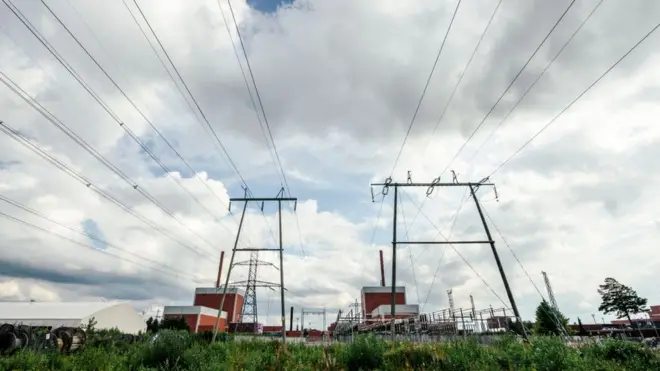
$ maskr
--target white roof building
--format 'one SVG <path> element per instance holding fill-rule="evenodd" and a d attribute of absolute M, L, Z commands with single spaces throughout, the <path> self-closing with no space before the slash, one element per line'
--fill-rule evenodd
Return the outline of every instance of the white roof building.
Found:
<path fill-rule="evenodd" d="M 146 323 L 143 317 L 128 303 L 114 302 L 0 302 L 0 324 L 5 323 L 39 326 L 50 326 L 54 328 L 62 326 L 72 327 L 85 326 L 92 317 L 96 322 L 95 329 L 110 329 L 115 328 L 124 333 L 133 334 L 146 331 Z"/>

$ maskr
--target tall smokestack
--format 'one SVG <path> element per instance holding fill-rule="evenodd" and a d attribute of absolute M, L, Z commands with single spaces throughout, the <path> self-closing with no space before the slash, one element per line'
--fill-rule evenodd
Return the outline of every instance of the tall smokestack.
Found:
<path fill-rule="evenodd" d="M 385 275 L 384 268 L 383 251 L 381 250 L 379 251 L 380 259 L 380 266 L 381 282 L 381 286 L 384 287 L 386 286 Z"/>
<path fill-rule="evenodd" d="M 290 311 L 290 330 L 288 331 L 293 331 L 293 322 L 294 308 L 295 307 L 291 306 Z"/>
<path fill-rule="evenodd" d="M 216 284 L 216 288 L 219 288 L 220 286 L 221 275 L 222 271 L 224 256 L 224 251 L 221 251 L 219 266 Z"/>

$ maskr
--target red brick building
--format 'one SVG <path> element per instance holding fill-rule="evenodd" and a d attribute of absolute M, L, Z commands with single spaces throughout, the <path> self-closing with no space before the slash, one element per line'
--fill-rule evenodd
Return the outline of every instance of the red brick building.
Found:
<path fill-rule="evenodd" d="M 213 329 L 215 325 L 218 314 L 218 310 L 202 306 L 164 306 L 163 318 L 184 318 L 189 327 L 190 331 L 195 333 Z M 219 322 L 219 331 L 225 331 L 227 322 L 227 313 L 223 311 Z"/>
<path fill-rule="evenodd" d="M 361 289 L 361 300 L 362 314 L 364 319 L 368 320 L 372 318 L 372 312 L 382 305 L 391 305 L 392 295 L 392 287 L 382 286 L 368 286 Z M 406 305 L 406 294 L 404 286 L 398 286 L 394 288 L 396 289 L 395 302 L 396 305 Z"/>
<path fill-rule="evenodd" d="M 244 297 L 243 291 L 235 287 L 228 287 L 225 300 L 223 306 L 222 311 L 227 313 L 228 322 L 240 322 L 240 314 L 241 314 Z M 220 304 L 222 299 L 223 287 L 217 288 L 211 287 L 209 288 L 196 288 L 195 293 L 194 301 L 193 305 L 198 306 L 202 306 L 215 309 L 220 309 Z"/>
<path fill-rule="evenodd" d="M 165 306 L 163 315 L 165 318 L 170 317 L 183 317 L 187 322 L 191 332 L 198 332 L 206 330 L 212 330 L 218 315 L 223 294 L 223 288 L 213 288 L 196 288 L 195 293 L 194 301 L 192 306 Z M 240 322 L 240 316 L 242 308 L 244 295 L 242 291 L 235 287 L 228 287 L 221 314 L 219 327 L 219 331 L 227 331 L 228 322 Z"/>

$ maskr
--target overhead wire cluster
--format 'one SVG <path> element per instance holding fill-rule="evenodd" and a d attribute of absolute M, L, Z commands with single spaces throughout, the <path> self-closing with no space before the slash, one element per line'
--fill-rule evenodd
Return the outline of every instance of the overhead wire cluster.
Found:
<path fill-rule="evenodd" d="M 581 98 L 606 76 L 623 60 L 628 56 L 660 27 L 660 23 L 650 30 L 623 55 L 618 59 L 582 92 L 547 123 L 510 156 L 497 166 L 488 174 L 487 178 L 491 177 L 529 145 L 532 141 L 556 121 Z M 468 161 L 470 163 L 498 129 L 509 119 L 520 103 L 537 84 L 544 75 L 591 18 L 604 1 L 602 0 L 597 3 L 549 61 L 531 84 L 522 94 Z M 483 118 L 474 129 L 442 171 L 441 176 L 446 172 L 489 117 L 505 95 L 521 75 L 558 26 L 576 2 L 572 0 L 527 60 Z M 499 1 L 475 49 L 452 92 L 449 99 L 440 116 L 439 123 L 445 115 L 447 107 L 451 102 L 473 58 L 502 1 Z M 531 278 L 524 267 L 502 235 L 499 229 L 494 223 L 490 217 L 488 217 L 490 224 L 494 226 L 503 241 L 542 298 L 544 298 L 537 286 Z M 414 224 L 419 215 L 425 216 L 422 209 L 427 198 L 417 207 L 417 213 L 410 223 L 408 223 L 407 228 Z M 456 216 L 467 199 L 464 195 L 455 215 Z M 402 149 L 400 149 L 395 166 L 400 156 Z M 432 132 L 436 133 L 437 123 Z M 412 198 L 408 197 L 413 204 L 416 204 Z M 430 137 L 429 144 L 434 139 Z M 414 261 L 411 261 L 411 266 L 414 266 Z M 432 221 L 427 218 L 430 223 L 434 225 Z M 427 144 L 425 151 L 429 148 Z"/>
<path fill-rule="evenodd" d="M 213 248 L 212 243 L 188 227 L 180 218 L 144 189 L 136 183 L 115 165 L 104 157 L 92 146 L 86 142 L 65 124 L 29 95 L 9 77 L 2 72 L 0 79 L 8 88 L 36 110 L 45 118 L 124 181 L 134 190 L 140 193 L 159 209 L 183 226 L 192 234 Z M 3 3 L 85 90 L 127 133 L 163 170 L 171 178 L 202 208 L 215 220 L 219 220 L 217 216 L 206 207 L 171 171 L 118 116 L 74 69 L 10 0 L 3 0 Z M 155 230 L 171 239 L 200 257 L 207 258 L 208 252 L 182 241 L 174 236 L 168 229 L 159 225 L 134 211 L 115 196 L 98 187 L 91 181 L 41 148 L 39 144 L 25 137 L 23 133 L 6 123 L 2 123 L 1 128 L 3 132 L 27 148 L 31 150 L 106 199 L 114 203 L 124 211 L 136 217 Z M 101 64 L 88 50 L 46 2 L 41 2 L 48 11 L 75 41 L 76 43 L 104 74 L 122 95 L 185 165 L 221 203 L 226 204 L 190 164 L 153 123 L 109 74 Z M 214 130 L 172 62 L 173 67 L 208 126 L 210 130 Z M 247 184 L 216 134 L 215 136 L 220 146 L 237 175 L 243 182 L 247 189 Z M 273 236 L 272 229 L 267 221 L 271 236 Z M 182 92 L 177 83 L 173 80 L 179 91 Z M 79 12 L 74 8 L 75 13 L 80 16 Z M 182 93 L 184 100 L 189 101 Z M 225 224 L 219 223 L 225 228 Z M 136 1 L 135 5 L 140 8 Z"/>
<path fill-rule="evenodd" d="M 138 213 L 116 196 L 97 186 L 90 180 L 42 148 L 39 143 L 27 138 L 23 133 L 6 123 L 2 123 L 1 128 L 4 133 L 98 194 L 149 226 L 154 230 L 194 253 L 201 258 L 216 257 L 218 250 L 214 244 L 191 228 L 183 219 L 131 178 L 83 139 L 61 120 L 50 112 L 3 72 L 0 79 L 11 90 L 67 136 L 99 161 L 127 184 L 160 210 L 205 244 L 212 248 L 211 253 L 190 242 L 184 242 L 169 228 L 153 221 Z M 165 71 L 178 93 L 190 110 L 194 118 L 208 135 L 216 150 L 226 162 L 248 195 L 253 196 L 252 190 L 222 141 L 221 137 L 190 88 L 161 39 L 147 17 L 137 0 L 133 0 L 131 7 L 127 0 L 122 0 L 125 9 Z M 207 207 L 169 167 L 131 128 L 131 122 L 125 122 L 41 33 L 11 0 L 2 0 L 4 4 L 10 11 L 94 100 L 157 165 L 202 209 L 215 221 L 220 221 L 221 227 L 228 228 L 216 214 Z M 248 56 L 231 2 L 227 1 L 248 74 L 244 68 L 222 4 L 218 0 L 218 5 L 255 114 L 274 165 L 277 169 L 283 191 L 291 196 L 291 190 Z M 92 54 L 84 43 L 47 2 L 42 0 L 41 4 L 48 13 L 94 64 L 158 137 L 193 176 L 197 178 L 214 197 L 225 207 L 235 223 L 237 219 L 226 203 L 175 146 L 111 75 L 103 64 Z M 102 49 L 101 41 L 79 11 L 69 2 L 70 6 Z M 306 256 L 298 215 L 294 208 L 295 221 L 302 255 Z M 259 211 L 263 217 L 273 243 L 277 243 L 275 235 L 262 206 Z M 23 47 L 7 34 L 17 47 Z M 98 236 L 86 235 L 89 239 L 96 240 Z M 253 245 L 249 235 L 246 246 Z"/>
<path fill-rule="evenodd" d="M 7 75 L 0 70 L 0 82 L 122 181 L 128 188 L 138 193 L 152 205 L 201 243 L 185 242 L 167 227 L 148 218 L 122 201 L 115 195 L 97 185 L 81 172 L 51 154 L 38 143 L 7 122 L 0 122 L 0 131 L 103 198 L 140 221 L 154 231 L 202 258 L 215 258 L 218 251 L 216 244 L 197 232 L 181 217 L 76 133 Z M 214 147 L 227 164 L 248 195 L 254 194 L 232 158 L 216 129 L 191 90 L 137 0 L 132 0 L 132 7 L 127 0 L 121 0 L 128 13 L 197 122 L 208 135 Z M 59 52 L 11 0 L 1 0 L 10 11 L 95 102 L 156 165 L 214 221 L 220 221 L 218 215 L 202 201 L 148 144 L 132 129 L 134 123 L 126 122 Z M 226 2 L 230 14 L 228 18 L 222 3 L 218 0 L 217 4 L 254 112 L 283 191 L 291 198 L 291 190 L 277 145 L 231 1 Z M 88 49 L 45 0 L 41 0 L 43 7 L 93 63 L 157 136 L 193 176 L 202 183 L 218 202 L 226 206 L 225 202 L 183 155 L 108 72 L 106 68 Z M 452 166 L 522 75 L 577 2 L 572 0 L 490 108 L 478 123 L 437 177 L 438 182 Z M 503 116 L 467 162 L 471 163 L 499 129 L 508 121 L 519 106 L 601 6 L 604 0 L 600 0 L 547 63 L 542 70 Z M 660 27 L 660 23 L 650 30 L 585 89 L 516 150 L 489 173 L 488 178 L 496 174 L 602 80 Z M 391 182 L 418 116 L 459 11 L 462 1 L 458 0 L 452 14 L 414 111 L 386 182 Z M 141 261 L 133 264 L 149 263 L 147 267 L 167 274 L 186 275 L 177 269 L 129 252 L 120 246 L 89 233 L 61 223 L 4 195 L 0 195 L 0 201 L 82 236 L 104 243 L 116 250 L 123 251 Z M 439 126 L 443 121 L 502 3 L 498 0 L 480 37 L 441 111 L 424 151 L 427 151 Z M 420 214 L 438 231 L 437 236 L 448 240 L 432 220 L 422 211 L 428 197 L 419 204 L 408 194 L 404 193 L 409 202 L 415 206 L 416 214 L 410 221 L 402 217 L 407 236 Z M 544 297 L 489 215 L 489 221 L 541 296 Z M 379 210 L 373 229 L 370 243 L 373 247 L 387 192 L 387 186 L 382 192 Z M 425 251 L 414 257 L 409 245 L 410 266 L 418 299 L 420 298 L 414 263 Z M 1 212 L 0 217 L 45 232 L 49 230 Z M 450 237 L 462 207 L 469 197 L 467 190 L 451 220 Z M 294 209 L 295 220 L 302 256 L 306 255 L 298 214 Z M 426 305 L 446 252 L 444 249 L 424 301 Z M 498 298 L 497 294 L 473 267 L 453 246 L 449 245 Z M 276 239 L 264 210 L 260 209 L 274 243 Z M 80 13 L 70 4 L 72 8 L 100 44 L 99 40 Z M 236 216 L 229 210 L 230 215 L 236 223 Z M 403 199 L 400 205 L 403 214 Z M 79 240 L 70 240 L 80 245 Z M 454 178 L 458 175 L 452 170 Z"/>

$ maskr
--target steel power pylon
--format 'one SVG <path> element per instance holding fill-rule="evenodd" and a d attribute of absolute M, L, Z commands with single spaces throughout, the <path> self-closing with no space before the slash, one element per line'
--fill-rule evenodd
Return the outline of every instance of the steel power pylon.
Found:
<path fill-rule="evenodd" d="M 284 294 L 285 288 L 284 284 L 283 265 L 283 249 L 282 226 L 282 202 L 294 202 L 294 212 L 297 206 L 297 198 L 289 197 L 284 197 L 284 188 L 282 188 L 275 197 L 247 197 L 247 189 L 245 197 L 239 198 L 230 198 L 229 209 L 231 210 L 232 202 L 243 202 L 243 206 L 238 229 L 231 256 L 228 270 L 221 298 L 220 309 L 224 306 L 228 286 L 231 273 L 235 265 L 234 260 L 237 251 L 254 252 L 269 251 L 274 252 L 278 252 L 279 258 L 279 263 L 280 281 L 279 285 L 256 280 L 256 273 L 253 281 L 253 287 L 263 287 L 274 288 L 279 286 L 281 299 L 281 312 L 282 340 L 284 349 L 286 349 L 286 318 Z M 261 208 L 263 212 L 264 202 L 276 202 L 278 207 L 278 226 L 279 244 L 278 248 L 237 248 L 247 208 L 248 202 L 254 202 L 261 203 Z M 220 316 L 218 315 L 214 328 L 213 342 L 216 339 L 219 325 Z M 234 285 L 247 285 L 247 281 L 241 282 L 233 282 Z"/>
<path fill-rule="evenodd" d="M 489 181 L 488 177 L 478 182 L 459 182 L 456 173 L 452 171 L 453 177 L 452 182 L 441 182 L 440 177 L 435 178 L 431 183 L 416 183 L 412 181 L 410 170 L 406 182 L 393 182 L 391 176 L 381 183 L 372 183 L 372 201 L 375 202 L 373 188 L 374 186 L 382 187 L 381 193 L 385 198 L 392 187 L 394 191 L 393 209 L 392 266 L 392 276 L 391 283 L 392 287 L 391 310 L 391 333 L 393 341 L 395 337 L 395 325 L 396 267 L 397 262 L 396 255 L 397 245 L 442 245 L 446 244 L 452 246 L 456 244 L 489 244 L 506 291 L 512 309 L 518 321 L 522 321 L 519 312 L 491 234 L 476 193 L 479 188 L 484 186 L 495 187 L 495 185 Z M 478 212 L 487 238 L 486 240 L 470 241 L 461 240 L 457 241 L 434 241 L 430 240 L 422 241 L 399 241 L 397 237 L 397 220 L 398 192 L 400 187 L 410 187 L 412 188 L 427 187 L 426 195 L 430 196 L 436 187 L 467 187 L 469 190 Z"/>
<path fill-rule="evenodd" d="M 256 289 L 258 287 L 269 287 L 271 290 L 279 285 L 269 282 L 258 281 L 257 278 L 259 266 L 271 266 L 276 269 L 278 269 L 275 265 L 269 262 L 259 260 L 259 251 L 251 251 L 249 260 L 234 263 L 234 266 L 248 266 L 248 278 L 245 282 L 245 295 L 240 318 L 242 323 L 258 323 L 258 311 Z M 238 285 L 238 283 L 234 283 L 234 285 Z"/>

